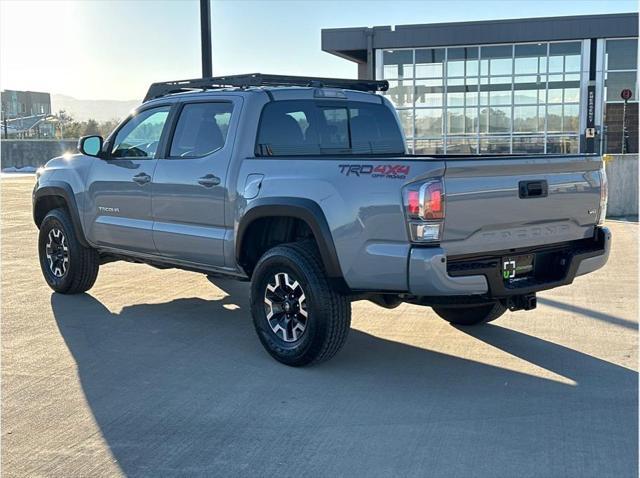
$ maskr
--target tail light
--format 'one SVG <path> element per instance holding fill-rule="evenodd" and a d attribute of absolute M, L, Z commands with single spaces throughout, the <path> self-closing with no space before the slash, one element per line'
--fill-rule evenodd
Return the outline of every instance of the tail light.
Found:
<path fill-rule="evenodd" d="M 439 241 L 441 237 L 445 212 L 445 203 L 444 186 L 442 180 L 436 179 L 421 183 L 416 183 L 406 186 L 403 192 L 404 205 L 410 231 L 411 240 L 415 242 L 430 242 Z"/>
<path fill-rule="evenodd" d="M 600 200 L 598 216 L 598 225 L 604 225 L 605 220 L 607 211 L 608 195 L 608 182 L 605 168 L 604 163 L 599 173 L 600 175 Z"/>

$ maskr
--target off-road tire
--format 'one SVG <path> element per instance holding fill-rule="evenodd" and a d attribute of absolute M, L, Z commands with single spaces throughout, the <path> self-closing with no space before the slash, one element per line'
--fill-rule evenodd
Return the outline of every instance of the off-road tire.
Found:
<path fill-rule="evenodd" d="M 78 240 L 68 212 L 64 209 L 58 208 L 50 211 L 45 217 L 40 225 L 38 245 L 40 265 L 44 278 L 51 289 L 62 294 L 75 294 L 84 292 L 90 289 L 95 283 L 99 268 L 99 256 L 96 250 L 82 245 Z M 51 241 L 50 234 L 56 230 L 59 237 L 62 232 L 67 251 L 68 261 L 62 276 L 57 275 L 52 269 L 47 254 L 47 244 Z M 58 274 L 62 273 L 58 270 Z"/>
<path fill-rule="evenodd" d="M 277 246 L 269 250 L 262 256 L 254 270 L 251 287 L 251 308 L 255 329 L 262 344 L 270 355 L 282 363 L 292 366 L 301 366 L 323 362 L 334 356 L 344 344 L 350 328 L 351 316 L 351 303 L 347 298 L 334 290 L 329 283 L 316 246 L 313 242 L 306 241 Z M 282 278 L 285 273 L 291 282 L 298 281 L 305 300 L 303 306 L 307 315 L 304 328 L 299 338 L 294 339 L 281 329 L 276 333 L 271 322 L 267 319 L 269 312 L 273 313 L 273 306 L 265 305 L 267 296 L 267 286 L 278 286 L 278 275 Z"/>
<path fill-rule="evenodd" d="M 455 325 L 467 326 L 471 326 L 489 322 L 498 318 L 506 312 L 507 308 L 499 301 L 494 303 L 480 306 L 458 307 L 433 307 L 434 312 L 442 318 Z"/>

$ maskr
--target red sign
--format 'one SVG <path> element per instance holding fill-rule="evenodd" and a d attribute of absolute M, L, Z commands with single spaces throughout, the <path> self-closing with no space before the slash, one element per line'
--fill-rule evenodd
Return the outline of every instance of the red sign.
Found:
<path fill-rule="evenodd" d="M 625 100 L 625 101 L 629 100 L 632 96 L 632 91 L 629 89 L 623 89 L 620 94 L 621 98 Z"/>

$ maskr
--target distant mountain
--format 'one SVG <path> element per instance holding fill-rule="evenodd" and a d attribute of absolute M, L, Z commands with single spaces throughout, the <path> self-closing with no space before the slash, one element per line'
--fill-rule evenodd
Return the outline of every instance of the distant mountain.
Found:
<path fill-rule="evenodd" d="M 51 94 L 52 108 L 52 113 L 54 114 L 63 109 L 77 121 L 85 121 L 89 119 L 94 119 L 99 122 L 113 120 L 122 120 L 133 108 L 138 106 L 141 102 L 137 100 L 124 101 L 114 100 L 80 100 L 69 96 L 57 94 Z"/>

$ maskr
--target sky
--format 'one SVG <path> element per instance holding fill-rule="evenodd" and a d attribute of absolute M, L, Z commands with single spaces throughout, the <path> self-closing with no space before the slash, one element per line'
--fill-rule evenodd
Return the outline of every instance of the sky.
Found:
<path fill-rule="evenodd" d="M 0 0 L 0 89 L 44 91 L 87 99 L 133 100 L 142 98 L 151 82 L 200 77 L 201 72 L 199 0 L 82 0 L 72 1 Z M 356 64 L 321 51 L 320 35 L 323 28 L 389 25 L 628 12 L 638 12 L 638 0 L 365 0 L 360 1 L 332 0 L 317 1 L 283 0 L 212 0 L 213 74 L 220 75 L 257 72 L 356 78 Z"/>

